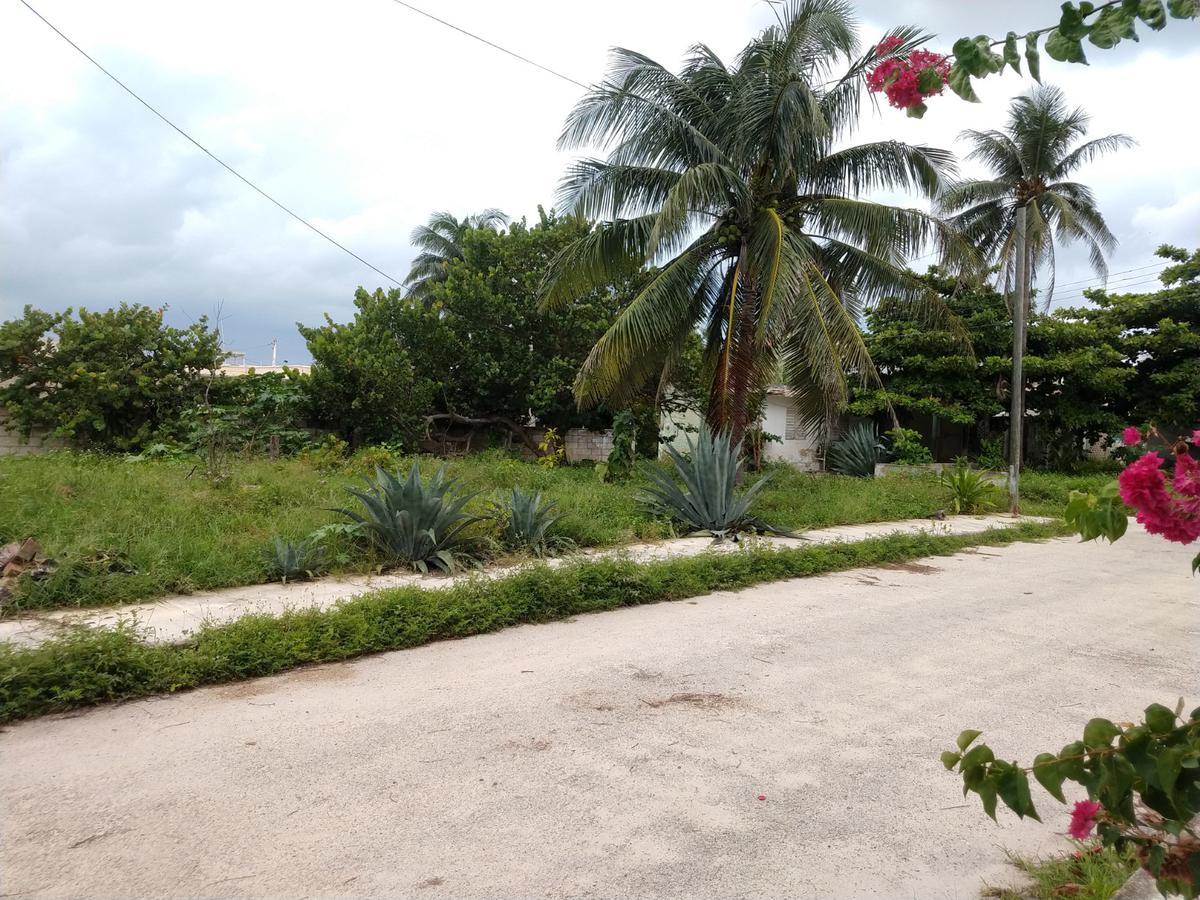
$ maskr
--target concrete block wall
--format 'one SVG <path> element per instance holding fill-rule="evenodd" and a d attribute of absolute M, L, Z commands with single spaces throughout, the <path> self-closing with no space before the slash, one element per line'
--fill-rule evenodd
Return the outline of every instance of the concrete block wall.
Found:
<path fill-rule="evenodd" d="M 6 426 L 7 414 L 0 408 L 0 456 L 7 455 L 28 455 L 44 453 L 56 449 L 61 449 L 67 446 L 66 442 L 60 439 L 46 437 L 44 432 L 35 431 L 27 441 L 16 431 L 9 430 Z"/>
<path fill-rule="evenodd" d="M 568 430 L 563 439 L 567 463 L 574 463 L 591 461 L 596 462 L 606 461 L 612 448 L 612 430 L 598 432 L 575 428 Z M 534 441 L 540 443 L 544 436 L 544 430 L 537 429 L 529 431 Z M 533 457 L 527 451 L 526 456 Z"/>

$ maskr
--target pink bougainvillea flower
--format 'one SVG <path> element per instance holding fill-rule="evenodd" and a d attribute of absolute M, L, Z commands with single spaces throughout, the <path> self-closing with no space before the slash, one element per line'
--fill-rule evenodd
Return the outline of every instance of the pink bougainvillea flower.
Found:
<path fill-rule="evenodd" d="M 1193 432 L 1191 436 L 1191 440 L 1194 445 L 1200 446 L 1200 427 Z"/>
<path fill-rule="evenodd" d="M 877 46 L 875 52 L 877 56 L 883 56 L 902 45 L 902 39 L 895 35 L 884 38 Z"/>
<path fill-rule="evenodd" d="M 1118 478 L 1122 500 L 1136 511 L 1136 519 L 1149 533 L 1158 534 L 1173 542 L 1188 544 L 1200 538 L 1200 465 L 1186 452 L 1177 454 L 1173 483 L 1174 491 L 1168 490 L 1166 477 L 1161 468 L 1163 460 L 1156 452 L 1150 452 L 1142 456 L 1123 471 Z"/>
<path fill-rule="evenodd" d="M 1123 443 L 1128 446 L 1136 444 L 1141 441 L 1141 432 L 1136 428 L 1131 426 L 1124 429 L 1122 436 Z"/>
<path fill-rule="evenodd" d="M 1090 836 L 1098 815 L 1102 808 L 1098 801 L 1077 801 L 1072 812 L 1068 834 L 1075 839 L 1083 840 Z"/>

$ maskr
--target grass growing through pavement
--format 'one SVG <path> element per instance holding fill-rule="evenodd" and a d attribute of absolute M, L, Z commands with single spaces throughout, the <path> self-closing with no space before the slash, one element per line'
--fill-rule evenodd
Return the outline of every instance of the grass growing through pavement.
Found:
<path fill-rule="evenodd" d="M 340 520 L 329 508 L 348 505 L 345 487 L 358 479 L 354 465 L 328 473 L 300 460 L 243 460 L 233 462 L 228 480 L 214 487 L 191 461 L 131 461 L 118 457 L 62 453 L 39 457 L 0 457 L 0 543 L 33 536 L 60 565 L 58 572 L 44 582 L 25 582 L 17 599 L 0 612 L 11 616 L 28 609 L 129 603 L 164 595 L 263 582 L 268 576 L 263 553 L 275 535 L 296 541 L 321 525 Z M 515 486 L 539 490 L 565 513 L 558 529 L 582 548 L 670 536 L 670 524 L 646 514 L 638 500 L 639 478 L 619 485 L 599 482 L 592 467 L 545 468 L 494 452 L 451 461 L 449 470 L 482 495 L 474 501 L 474 511 L 486 512 L 490 499 Z M 906 478 L 863 479 L 807 475 L 785 466 L 777 466 L 754 511 L 765 520 L 792 530 L 927 516 L 946 503 L 935 480 Z M 1071 487 L 1104 482 L 1108 476 L 1076 478 L 1030 474 L 1025 481 L 1025 513 L 1059 515 Z M 371 571 L 376 561 L 356 554 L 337 561 L 332 571 Z M 440 462 L 425 458 L 422 467 L 430 473 Z M 115 558 L 129 566 L 111 566 Z"/>
<path fill-rule="evenodd" d="M 77 707 L 277 673 L 301 665 L 338 660 L 493 631 L 520 624 L 551 621 L 578 614 L 679 599 L 783 579 L 930 556 L 947 555 L 972 546 L 993 546 L 1063 534 L 1062 526 L 1025 524 L 971 535 L 900 534 L 850 543 L 821 544 L 776 551 L 757 548 L 646 563 L 617 559 L 582 561 L 554 568 L 538 564 L 501 579 L 476 578 L 441 590 L 408 587 L 365 594 L 327 610 L 293 610 L 278 616 L 249 615 L 227 624 L 206 627 L 188 640 L 173 645 L 142 642 L 132 627 L 82 630 L 29 649 L 0 644 L 0 721 L 8 721 Z"/>
<path fill-rule="evenodd" d="M 1107 900 L 1119 890 L 1139 867 L 1131 849 L 1123 852 L 1097 846 L 1084 848 L 1062 856 L 1042 857 L 1026 857 L 1010 854 L 1010 862 L 1028 877 L 1029 885 L 1020 890 L 987 888 L 982 895 L 1007 900 L 1056 900 L 1063 897 L 1071 897 L 1080 900 Z"/>

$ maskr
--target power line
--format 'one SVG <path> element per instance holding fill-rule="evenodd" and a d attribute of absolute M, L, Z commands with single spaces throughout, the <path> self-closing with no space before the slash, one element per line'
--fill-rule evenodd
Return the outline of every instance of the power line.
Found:
<path fill-rule="evenodd" d="M 482 43 L 492 48 L 576 86 L 589 90 L 590 86 L 558 71 L 535 61 L 521 54 L 506 48 L 468 30 L 438 17 L 403 0 L 391 0 L 396 4 Z"/>
<path fill-rule="evenodd" d="M 356 260 L 398 286 L 401 282 L 369 262 L 293 211 L 259 187 L 209 150 L 144 99 L 66 35 L 25 0 L 19 1 L 53 31 L 138 102 L 218 164 L 277 207 L 321 237 Z"/>
<path fill-rule="evenodd" d="M 1146 265 L 1109 273 L 1107 277 L 1111 278 L 1114 276 L 1156 267 L 1165 267 L 1165 263 L 1161 262 L 1154 262 Z M 1062 287 L 1073 285 L 1097 280 L 1095 276 L 1082 279 L 1076 281 L 1064 283 Z"/>

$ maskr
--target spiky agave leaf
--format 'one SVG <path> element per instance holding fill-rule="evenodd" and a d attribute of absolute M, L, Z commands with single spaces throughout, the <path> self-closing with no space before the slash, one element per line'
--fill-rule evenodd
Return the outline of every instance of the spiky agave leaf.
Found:
<path fill-rule="evenodd" d="M 642 499 L 651 510 L 682 522 L 694 531 L 711 534 L 718 541 L 744 531 L 790 534 L 787 530 L 768 524 L 748 514 L 754 499 L 767 483 L 769 476 L 764 477 L 739 495 L 736 491 L 737 472 L 741 463 L 741 445 L 733 443 L 727 430 L 715 432 L 705 425 L 696 435 L 686 437 L 687 451 L 683 455 L 671 447 L 665 448 L 683 487 L 671 475 L 657 467 L 649 466 L 644 471 L 651 484 L 644 489 Z"/>
<path fill-rule="evenodd" d="M 876 464 L 880 459 L 884 451 L 876 426 L 872 423 L 860 423 L 852 428 L 845 437 L 831 445 L 827 452 L 826 459 L 827 468 L 835 473 L 857 477 L 868 477 L 873 476 Z"/>
<path fill-rule="evenodd" d="M 366 478 L 367 490 L 347 488 L 348 492 L 362 502 L 363 512 L 344 508 L 337 511 L 363 526 L 366 534 L 387 564 L 412 566 L 423 573 L 432 566 L 448 573 L 472 557 L 476 542 L 464 534 L 465 529 L 482 518 L 465 512 L 465 507 L 477 494 L 463 494 L 455 479 L 447 479 L 444 464 L 426 482 L 422 480 L 418 463 L 414 463 L 406 478 L 401 479 L 399 473 L 377 468 L 374 478 Z"/>

